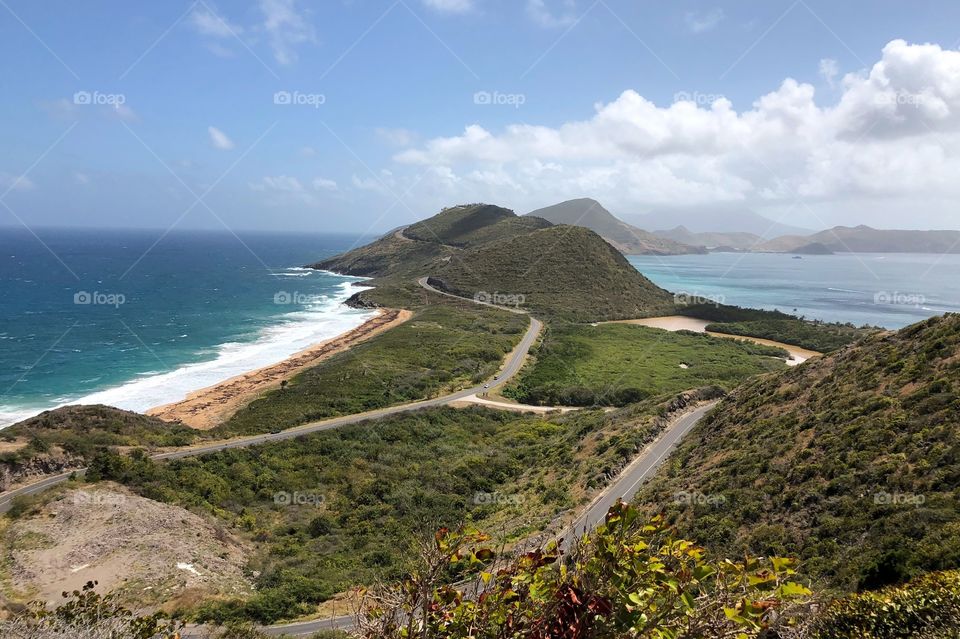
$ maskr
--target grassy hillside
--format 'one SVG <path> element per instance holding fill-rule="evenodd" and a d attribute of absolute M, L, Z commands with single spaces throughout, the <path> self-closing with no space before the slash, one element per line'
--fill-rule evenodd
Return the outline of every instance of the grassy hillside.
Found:
<path fill-rule="evenodd" d="M 639 499 L 653 509 L 666 508 L 681 530 L 721 553 L 738 553 L 744 550 L 801 557 L 804 571 L 829 587 L 850 590 L 900 582 L 923 572 L 960 567 L 960 315 L 928 320 L 892 334 L 874 334 L 858 344 L 777 375 L 760 378 L 740 387 L 688 436 L 660 475 L 643 492 Z"/>
<path fill-rule="evenodd" d="M 534 218 L 528 219 L 519 218 L 513 211 L 498 206 L 483 204 L 473 204 L 452 207 L 445 209 L 436 215 L 406 227 L 401 233 L 406 237 L 416 241 L 436 243 L 461 248 L 481 245 L 488 242 L 523 233 L 550 225 L 546 220 Z"/>
<path fill-rule="evenodd" d="M 315 605 L 336 593 L 381 578 L 394 581 L 405 573 L 421 539 L 432 539 L 437 527 L 473 522 L 512 541 L 546 528 L 556 517 L 590 500 L 592 493 L 664 428 L 667 405 L 647 403 L 612 413 L 585 411 L 563 416 L 540 417 L 483 409 L 429 409 L 281 442 L 166 463 L 104 455 L 93 464 L 90 479 L 116 479 L 145 496 L 215 516 L 235 534 L 257 545 L 248 568 L 258 572 L 256 593 L 232 602 L 208 602 L 202 617 L 223 620 L 239 618 L 268 622 L 313 612 Z"/>
<path fill-rule="evenodd" d="M 527 367 L 519 380 L 508 388 L 506 394 L 524 403 L 551 405 L 620 405 L 666 394 L 673 394 L 694 388 L 715 385 L 728 390 L 751 376 L 784 368 L 784 361 L 774 358 L 787 356 L 783 350 L 748 343 L 714 338 L 706 335 L 616 324 L 598 326 L 562 325 L 551 328 L 535 354 L 535 363 Z"/>
<path fill-rule="evenodd" d="M 619 252 L 590 230 L 573 226 L 553 226 L 462 253 L 431 271 L 430 275 L 452 292 L 471 298 L 480 293 L 510 296 L 522 306 L 542 315 L 576 321 L 590 321 L 642 317 L 670 311 L 673 307 L 673 298 L 634 269 Z"/>
<path fill-rule="evenodd" d="M 396 231 L 369 244 L 317 263 L 309 265 L 313 268 L 362 277 L 381 277 L 393 275 L 415 277 L 420 274 L 439 259 L 450 254 L 452 249 L 433 242 L 418 242 L 405 237 L 401 231 Z"/>
<path fill-rule="evenodd" d="M 595 200 L 586 198 L 567 201 L 534 211 L 528 215 L 546 219 L 555 224 L 561 224 L 581 226 L 592 230 L 626 254 L 673 255 L 705 252 L 701 247 L 682 243 L 669 238 L 659 236 L 626 223 L 617 218 Z"/>
<path fill-rule="evenodd" d="M 249 434 L 283 429 L 308 422 L 422 399 L 489 378 L 496 372 L 508 352 L 512 350 L 529 325 L 526 317 L 443 298 L 440 303 L 425 307 L 407 322 L 331 358 L 293 378 L 287 387 L 269 392 L 240 410 L 223 425 L 208 432 L 208 436 L 226 436 L 240 433 Z"/>

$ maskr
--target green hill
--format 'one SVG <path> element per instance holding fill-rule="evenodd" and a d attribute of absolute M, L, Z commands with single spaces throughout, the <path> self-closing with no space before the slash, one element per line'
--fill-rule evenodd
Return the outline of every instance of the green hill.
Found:
<path fill-rule="evenodd" d="M 547 220 L 530 216 L 519 217 L 505 208 L 482 204 L 450 207 L 430 218 L 394 232 L 368 245 L 313 265 L 317 268 L 352 275 L 381 278 L 373 284 L 380 289 L 364 295 L 363 303 L 385 299 L 388 287 L 403 283 L 408 287 L 418 277 L 428 276 L 437 286 L 471 299 L 479 294 L 501 295 L 508 305 L 513 303 L 546 316 L 578 321 L 630 318 L 670 312 L 673 308 L 673 297 L 638 273 L 616 249 L 591 230 L 575 226 L 554 226 Z"/>
<path fill-rule="evenodd" d="M 752 552 L 800 557 L 804 562 L 800 570 L 828 587 L 849 590 L 899 583 L 926 571 L 960 568 L 960 316 L 950 315 L 915 324 L 896 333 L 878 333 L 835 353 L 777 375 L 758 378 L 739 388 L 687 437 L 661 473 L 637 498 L 653 509 L 665 509 L 681 530 L 720 553 Z"/>
<path fill-rule="evenodd" d="M 625 254 L 664 255 L 675 255 L 707 252 L 702 247 L 687 245 L 669 238 L 661 237 L 621 221 L 595 200 L 588 198 L 581 198 L 560 203 L 531 212 L 529 216 L 543 218 L 555 224 L 563 224 L 581 226 L 592 230 Z"/>
<path fill-rule="evenodd" d="M 514 303 L 540 314 L 575 321 L 593 321 L 647 316 L 670 311 L 673 307 L 672 295 L 652 283 L 629 264 L 622 254 L 591 230 L 575 226 L 553 226 L 457 254 L 430 272 L 431 281 L 447 290 L 466 297 L 482 295 L 499 296 L 500 302 Z"/>

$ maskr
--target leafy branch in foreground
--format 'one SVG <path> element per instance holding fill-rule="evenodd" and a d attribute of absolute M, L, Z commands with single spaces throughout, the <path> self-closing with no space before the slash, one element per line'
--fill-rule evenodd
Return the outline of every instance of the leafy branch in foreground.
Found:
<path fill-rule="evenodd" d="M 102 596 L 94 591 L 97 582 L 89 582 L 80 590 L 62 594 L 68 601 L 51 610 L 43 603 L 32 603 L 27 612 L 13 621 L 0 623 L 0 634 L 7 639 L 179 639 L 183 623 L 163 619 L 162 615 L 140 616 L 118 604 L 115 597 L 111 595 Z"/>
<path fill-rule="evenodd" d="M 636 509 L 620 502 L 610 509 L 604 524 L 582 542 L 565 562 L 555 546 L 528 552 L 511 561 L 503 558 L 493 562 L 495 551 L 483 545 L 487 538 L 471 531 L 439 531 L 433 547 L 423 555 L 420 568 L 400 584 L 364 591 L 360 628 L 362 637 L 393 639 L 433 638 L 510 639 L 525 637 L 536 639 L 601 639 L 627 637 L 663 639 L 686 637 L 753 637 L 772 625 L 791 625 L 794 606 L 812 593 L 795 580 L 794 560 L 782 558 L 751 558 L 741 562 L 707 560 L 705 550 L 688 541 L 677 539 L 659 516 L 645 523 Z M 448 576 L 480 569 L 478 578 L 451 587 Z"/>

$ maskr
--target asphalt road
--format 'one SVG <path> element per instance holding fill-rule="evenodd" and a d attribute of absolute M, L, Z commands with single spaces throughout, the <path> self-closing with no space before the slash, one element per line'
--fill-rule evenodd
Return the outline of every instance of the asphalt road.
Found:
<path fill-rule="evenodd" d="M 509 356 L 495 379 L 489 380 L 484 384 L 440 397 L 357 414 L 313 422 L 279 432 L 246 437 L 153 455 L 154 460 L 171 460 L 197 456 L 284 440 L 402 413 L 450 404 L 475 394 L 480 394 L 500 387 L 510 380 L 521 368 L 528 352 L 542 329 L 542 322 L 531 316 L 529 326 L 520 343 Z M 48 477 L 29 485 L 0 494 L 0 514 L 7 513 L 16 497 L 34 495 L 68 480 L 72 473 L 82 474 L 85 469 L 78 470 Z M 499 306 L 476 300 L 469 300 L 478 304 L 514 313 L 526 313 L 514 308 Z M 432 292 L 462 300 L 466 299 L 439 291 L 428 285 L 425 277 L 418 280 L 419 284 Z"/>
<path fill-rule="evenodd" d="M 310 423 L 280 432 L 259 435 L 153 455 L 154 460 L 179 459 L 284 440 L 402 413 L 450 404 L 469 396 L 491 391 L 502 386 L 518 373 L 529 350 L 542 330 L 542 322 L 530 316 L 530 324 L 520 343 L 508 357 L 496 378 L 485 384 L 433 399 Z M 617 480 L 601 494 L 561 537 L 561 547 L 567 549 L 575 538 L 602 522 L 608 510 L 618 499 L 629 500 L 643 483 L 662 463 L 677 444 L 715 404 L 709 404 L 684 415 L 668 427 L 655 442 L 621 473 Z M 306 636 L 324 630 L 350 628 L 356 622 L 353 615 L 260 628 L 268 635 Z M 16 497 L 34 495 L 67 480 L 72 473 L 63 473 L 0 495 L 0 514 L 7 512 Z M 466 299 L 439 290 L 429 285 L 425 277 L 418 280 L 418 284 L 431 292 L 459 299 Z M 481 305 L 520 314 L 528 314 L 520 309 L 504 307 L 477 300 L 469 300 Z M 196 636 L 188 630 L 182 635 L 186 638 Z"/>

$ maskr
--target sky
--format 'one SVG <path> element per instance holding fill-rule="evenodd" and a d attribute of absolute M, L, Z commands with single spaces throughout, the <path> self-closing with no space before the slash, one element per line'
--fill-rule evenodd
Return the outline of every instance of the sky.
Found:
<path fill-rule="evenodd" d="M 839 224 L 899 228 L 960 228 L 960 3 L 951 1 L 759 0 L 720 2 L 629 0 L 144 0 L 0 0 L 0 145 L 0 226 L 381 232 L 459 203 L 487 201 L 524 213 L 568 198 L 594 197 L 619 216 L 675 207 L 743 207 L 793 225 L 819 229 Z"/>

